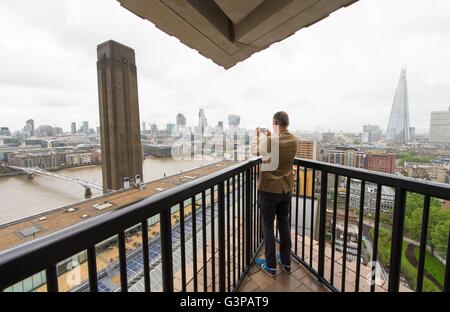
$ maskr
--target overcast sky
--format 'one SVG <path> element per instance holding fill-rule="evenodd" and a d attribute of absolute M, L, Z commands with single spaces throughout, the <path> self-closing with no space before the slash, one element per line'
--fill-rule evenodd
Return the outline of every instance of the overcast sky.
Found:
<path fill-rule="evenodd" d="M 189 124 L 197 123 L 198 108 L 205 108 L 209 123 L 215 124 L 231 113 L 242 115 L 242 125 L 249 127 L 270 125 L 271 115 L 278 110 L 290 112 L 292 129 L 311 130 L 321 128 L 327 130 L 361 131 L 363 124 L 376 124 L 386 128 L 397 82 L 402 65 L 408 67 L 411 122 L 419 131 L 428 129 L 431 110 L 447 110 L 450 105 L 450 0 L 363 0 L 306 29 L 239 64 L 227 71 L 197 53 L 120 6 L 115 0 L 37 0 L 0 0 L 0 125 L 16 129 L 23 128 L 26 119 L 33 118 L 36 125 L 48 124 L 69 130 L 71 121 L 88 120 L 92 128 L 98 125 L 98 107 L 96 57 L 96 45 L 112 38 L 135 49 L 137 58 L 141 121 L 154 122 L 161 126 L 174 121 L 178 112 L 185 113 Z"/>

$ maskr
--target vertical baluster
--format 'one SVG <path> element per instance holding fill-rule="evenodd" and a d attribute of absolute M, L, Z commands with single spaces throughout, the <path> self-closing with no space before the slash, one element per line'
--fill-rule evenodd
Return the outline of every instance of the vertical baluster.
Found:
<path fill-rule="evenodd" d="M 393 225 L 393 229 L 391 247 L 391 254 L 389 275 L 388 292 L 398 292 L 399 288 L 401 268 L 402 249 L 403 239 L 404 219 L 405 215 L 406 197 L 406 191 L 400 187 L 396 187 L 395 199 L 394 216 Z"/>
<path fill-rule="evenodd" d="M 233 267 L 233 287 L 237 286 L 236 285 L 236 260 L 235 256 L 236 252 L 236 245 L 235 241 L 236 237 L 235 218 L 236 203 L 235 184 L 236 183 L 235 178 L 233 175 L 232 180 L 232 247 Z"/>
<path fill-rule="evenodd" d="M 207 292 L 207 238 L 206 217 L 206 194 L 204 190 L 202 193 L 202 239 L 203 247 L 202 251 L 203 259 L 203 274 L 204 292 Z"/>
<path fill-rule="evenodd" d="M 58 285 L 57 270 L 56 265 L 51 265 L 46 271 L 45 270 L 46 274 L 47 292 L 58 292 Z"/>
<path fill-rule="evenodd" d="M 296 175 L 296 203 L 295 222 L 295 245 L 294 247 L 295 255 L 297 255 L 298 249 L 298 224 L 299 204 L 299 187 L 300 181 L 299 174 L 300 168 L 298 164 L 296 167 L 297 170 Z"/>
<path fill-rule="evenodd" d="M 249 191 L 250 203 L 250 218 L 249 218 L 251 225 L 251 232 L 249 236 L 250 238 L 250 251 L 252 256 L 253 256 L 254 248 L 254 243 L 253 245 L 254 237 L 254 233 L 253 235 L 254 227 L 254 218 L 253 199 L 253 172 L 252 174 L 253 169 L 251 166 L 250 171 L 249 185 L 250 187 Z"/>
<path fill-rule="evenodd" d="M 231 237 L 230 228 L 230 182 L 228 178 L 226 181 L 226 231 L 227 253 L 227 285 L 228 291 L 231 291 L 231 267 L 230 258 L 231 260 L 230 253 L 230 241 Z"/>
<path fill-rule="evenodd" d="M 312 176 L 311 199 L 311 203 L 310 214 L 311 212 L 310 219 L 310 255 L 310 266 L 312 269 L 313 265 L 313 247 L 314 239 L 313 241 L 314 233 L 314 218 L 315 210 L 314 206 L 315 192 L 315 169 L 312 169 Z"/>
<path fill-rule="evenodd" d="M 351 182 L 351 178 L 347 176 L 346 191 L 345 211 L 344 218 L 344 223 L 343 244 L 343 249 L 342 268 L 342 272 L 341 291 L 345 293 L 346 272 L 347 256 L 348 226 L 349 208 L 350 196 Z"/>
<path fill-rule="evenodd" d="M 193 268 L 193 286 L 194 292 L 198 292 L 198 280 L 197 275 L 198 271 L 197 264 L 197 225 L 196 206 L 196 202 L 195 195 L 194 195 L 191 200 L 192 204 L 191 203 L 192 211 L 192 238 Z"/>
<path fill-rule="evenodd" d="M 98 292 L 98 282 L 97 275 L 96 254 L 96 250 L 95 245 L 90 245 L 87 250 L 88 269 L 89 279 L 89 284 L 90 292 Z"/>
<path fill-rule="evenodd" d="M 118 233 L 119 247 L 119 251 L 120 273 L 120 277 L 121 291 L 124 292 L 128 292 L 128 288 L 127 269 L 127 261 L 126 250 L 125 237 L 125 233 L 126 232 L 122 231 Z"/>
<path fill-rule="evenodd" d="M 305 249 L 306 229 L 306 214 L 307 194 L 307 178 L 308 168 L 304 166 L 303 189 L 303 205 L 302 224 L 302 259 L 304 262 L 305 258 Z"/>
<path fill-rule="evenodd" d="M 161 252 L 162 272 L 163 292 L 173 292 L 173 263 L 172 252 L 173 254 L 172 245 L 172 233 L 171 214 L 171 210 L 169 206 L 161 211 L 160 216 L 160 224 L 161 228 L 160 232 L 161 242 Z"/>
<path fill-rule="evenodd" d="M 186 251 L 185 230 L 185 210 L 184 201 L 181 201 L 180 204 L 180 238 L 181 260 L 181 274 L 182 292 L 186 292 Z"/>
<path fill-rule="evenodd" d="M 224 196 L 225 198 L 224 182 L 220 182 L 218 185 L 218 246 L 219 260 L 218 258 L 219 266 L 219 292 L 225 292 L 225 284 L 226 286 L 225 279 L 225 239 L 225 209 Z"/>
<path fill-rule="evenodd" d="M 245 214 L 246 208 L 246 187 L 245 172 L 242 173 L 241 194 L 242 199 L 241 203 L 242 211 L 241 213 L 242 217 L 242 225 L 241 229 L 242 235 L 242 265 L 242 269 L 244 270 L 246 266 L 246 235 L 245 231 L 246 227 L 246 212 Z"/>
<path fill-rule="evenodd" d="M 364 221 L 364 214 L 365 192 L 365 182 L 363 179 L 361 182 L 360 196 L 360 200 L 358 230 L 357 254 L 356 265 L 356 269 L 355 292 L 359 292 L 360 276 L 361 256 L 362 248 L 362 244 Z"/>
<path fill-rule="evenodd" d="M 334 287 L 334 277 L 335 257 L 336 235 L 337 210 L 338 195 L 339 177 L 336 173 L 335 175 L 334 182 L 334 193 L 333 212 L 332 229 L 332 233 L 331 254 L 331 263 L 330 278 L 330 282 Z"/>
<path fill-rule="evenodd" d="M 252 253 L 253 255 L 256 251 L 256 244 L 257 236 L 256 232 L 257 228 L 257 212 L 255 208 L 256 203 L 255 198 L 255 183 L 256 181 L 255 176 L 255 172 L 256 168 L 252 165 L 252 213 L 253 217 L 252 224 L 252 239 L 253 237 L 252 244 L 253 248 L 252 249 Z"/>
<path fill-rule="evenodd" d="M 215 207 L 214 190 L 214 186 L 210 189 L 211 195 L 210 197 L 211 201 L 211 250 L 211 255 L 212 253 L 211 260 L 211 266 L 212 286 L 212 292 L 215 292 L 215 253 Z"/>
<path fill-rule="evenodd" d="M 259 228 L 259 238 L 258 245 L 261 241 L 262 243 L 262 217 L 261 210 L 260 212 L 258 205 L 257 208 L 259 216 L 258 222 Z M 257 177 L 257 181 L 259 180 L 260 176 L 260 164 L 258 164 L 257 167 L 257 173 L 258 171 Z M 257 189 L 256 187 L 256 192 L 258 192 Z M 257 203 L 257 199 L 256 197 L 256 201 Z M 258 197 L 258 194 L 257 195 Z"/>
<path fill-rule="evenodd" d="M 430 204 L 430 195 L 425 195 L 424 200 L 424 206 L 422 218 L 422 226 L 420 246 L 419 259 L 418 268 L 417 283 L 417 287 L 416 291 L 421 293 L 423 286 L 424 267 L 425 263 L 426 249 L 428 229 L 429 216 Z"/>
<path fill-rule="evenodd" d="M 324 278 L 325 251 L 325 246 L 326 224 L 327 207 L 328 181 L 328 173 L 324 170 L 322 170 L 321 175 L 321 195 L 319 221 L 319 239 L 318 262 L 318 275 L 320 279 Z"/>
<path fill-rule="evenodd" d="M 142 240 L 142 244 L 143 248 L 142 247 L 143 257 L 144 279 L 144 288 L 145 292 L 150 292 L 151 290 L 150 277 L 149 254 L 149 249 L 148 228 L 148 221 L 146 220 L 141 223 Z"/>
<path fill-rule="evenodd" d="M 375 214 L 374 235 L 373 240 L 372 263 L 372 275 L 371 288 L 371 292 L 375 292 L 376 280 L 376 274 L 378 255 L 378 249 L 379 227 L 380 220 L 381 204 L 381 198 L 382 186 L 381 184 L 377 184 L 376 204 L 375 209 Z"/>
<path fill-rule="evenodd" d="M 245 241 L 246 241 L 245 245 L 245 249 L 246 257 L 245 262 L 246 266 L 250 266 L 252 256 L 251 235 L 252 220 L 251 217 L 251 169 L 247 169 L 246 173 L 245 182 Z"/>
<path fill-rule="evenodd" d="M 259 219 L 258 209 L 255 207 L 257 206 L 256 199 L 257 194 L 256 193 L 256 166 L 253 166 L 253 213 L 255 217 L 255 219 L 253 225 L 253 240 L 254 238 L 253 245 L 253 252 L 256 253 L 256 248 L 258 248 L 258 217 Z"/>
<path fill-rule="evenodd" d="M 242 277 L 241 276 L 241 247 L 243 243 L 242 241 L 241 234 L 241 228 L 242 220 L 240 210 L 241 212 L 241 196 L 240 185 L 241 173 L 238 173 L 237 184 L 237 236 L 238 240 L 237 243 L 237 264 L 238 278 Z"/>

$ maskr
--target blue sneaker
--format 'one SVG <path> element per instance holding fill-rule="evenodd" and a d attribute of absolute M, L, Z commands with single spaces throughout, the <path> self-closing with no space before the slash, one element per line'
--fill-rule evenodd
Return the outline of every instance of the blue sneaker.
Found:
<path fill-rule="evenodd" d="M 277 275 L 277 269 L 271 268 L 268 265 L 265 259 L 259 258 L 258 257 L 255 261 L 256 265 L 264 272 L 270 276 L 272 277 L 276 277 Z"/>
<path fill-rule="evenodd" d="M 279 252 L 277 255 L 277 261 L 281 266 L 284 272 L 290 274 L 291 272 L 291 267 L 290 265 L 286 265 L 282 263 L 281 259 L 281 255 Z"/>

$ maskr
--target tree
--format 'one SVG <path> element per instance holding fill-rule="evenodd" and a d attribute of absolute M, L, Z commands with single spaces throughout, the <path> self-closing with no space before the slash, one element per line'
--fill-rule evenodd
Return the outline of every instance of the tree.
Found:
<path fill-rule="evenodd" d="M 405 223 L 405 228 L 407 236 L 414 240 L 420 240 L 422 228 L 422 220 L 423 210 L 424 209 L 420 208 L 419 209 L 415 209 L 409 216 L 406 216 Z"/>
<path fill-rule="evenodd" d="M 405 221 L 405 232 L 408 237 L 417 241 L 420 241 L 422 230 L 424 196 L 416 193 L 409 193 L 406 200 Z M 428 223 L 427 243 L 431 248 L 433 253 L 436 246 L 436 243 L 431 234 L 437 226 L 443 226 L 450 218 L 450 212 L 443 209 L 440 201 L 434 198 L 432 198 L 430 202 L 430 209 Z M 442 237 L 439 236 L 438 241 L 440 244 L 442 241 Z M 440 233 L 435 235 L 441 235 Z"/>
<path fill-rule="evenodd" d="M 450 220 L 447 220 L 446 222 L 436 225 L 432 231 L 431 232 L 431 239 L 435 248 L 436 252 L 440 255 L 444 257 L 447 251 L 448 245 L 448 238 L 450 226 Z"/>

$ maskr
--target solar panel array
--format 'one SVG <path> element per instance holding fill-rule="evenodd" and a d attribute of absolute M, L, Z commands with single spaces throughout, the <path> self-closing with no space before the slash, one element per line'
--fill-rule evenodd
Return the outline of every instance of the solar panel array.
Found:
<path fill-rule="evenodd" d="M 127 259 L 127 275 L 130 286 L 129 289 L 130 292 L 143 292 L 144 288 L 143 255 L 141 247 L 139 250 L 133 252 Z M 151 291 L 162 291 L 162 285 L 161 249 L 161 242 L 159 236 L 149 242 L 149 261 L 151 273 Z M 104 276 L 100 277 L 98 281 L 99 292 L 110 292 L 120 290 L 120 286 L 116 286 L 112 281 L 113 277 L 119 274 L 119 267 L 116 262 Z M 172 230 L 172 243 L 174 248 L 173 259 L 173 267 L 174 273 L 181 269 L 180 227 L 177 223 Z M 188 215 L 185 220 L 185 234 L 186 242 L 185 246 L 186 252 L 186 264 L 190 263 L 192 258 L 192 215 Z M 202 242 L 202 209 L 197 209 L 196 217 L 197 231 L 197 241 L 199 247 Z M 209 241 L 211 237 L 211 208 L 209 205 L 206 210 L 207 220 L 207 240 Z M 215 204 L 215 211 L 217 211 L 217 204 Z"/>

